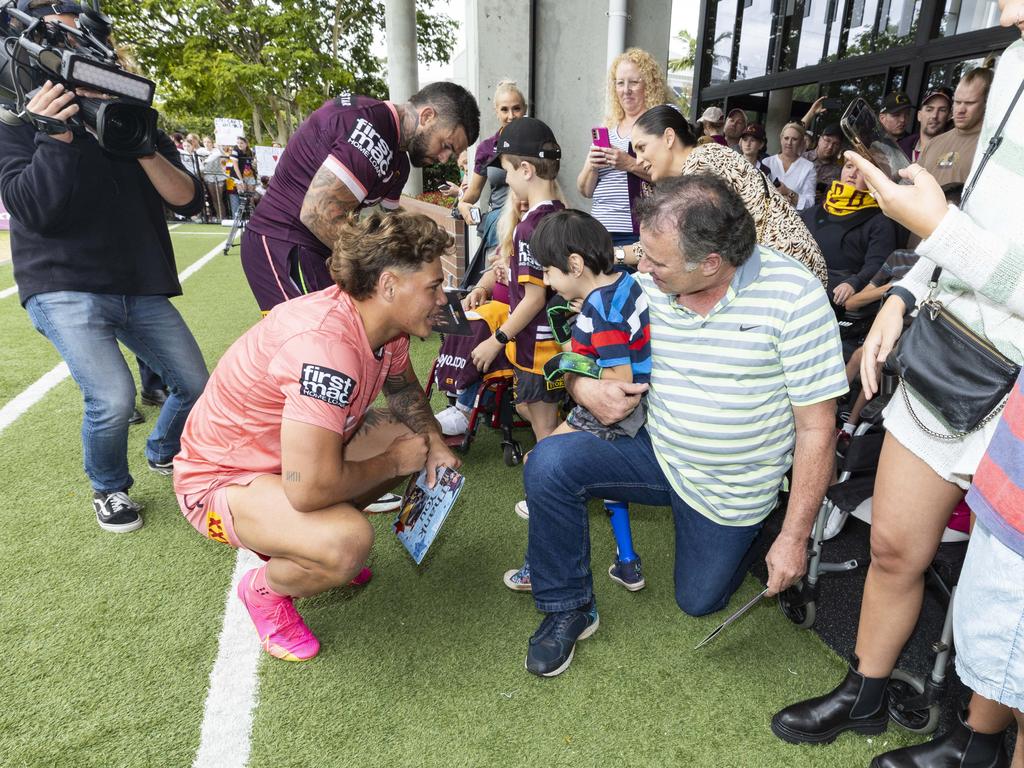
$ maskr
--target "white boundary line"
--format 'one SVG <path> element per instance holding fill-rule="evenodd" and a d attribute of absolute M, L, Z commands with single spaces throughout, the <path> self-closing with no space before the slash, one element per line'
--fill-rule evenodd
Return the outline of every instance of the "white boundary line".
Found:
<path fill-rule="evenodd" d="M 31 385 L 13 399 L 0 408 L 0 434 L 35 404 L 42 400 L 47 393 L 70 375 L 67 365 L 62 362 Z M 178 275 L 179 282 L 183 282 L 210 261 L 224 246 L 226 238 L 220 244 L 184 270 Z"/>
<path fill-rule="evenodd" d="M 258 681 L 257 668 L 262 655 L 262 647 L 245 608 L 235 594 L 238 583 L 246 571 L 261 564 L 255 554 L 239 548 L 231 583 L 226 598 L 223 624 L 218 643 L 218 654 L 210 675 L 210 680 L 201 729 L 199 748 L 192 764 L 193 768 L 243 768 L 248 762 L 251 746 L 250 740 L 254 709 L 258 702 Z"/>
<path fill-rule="evenodd" d="M 17 285 L 15 285 L 0 291 L 0 299 L 6 298 L 16 293 L 18 289 Z"/>

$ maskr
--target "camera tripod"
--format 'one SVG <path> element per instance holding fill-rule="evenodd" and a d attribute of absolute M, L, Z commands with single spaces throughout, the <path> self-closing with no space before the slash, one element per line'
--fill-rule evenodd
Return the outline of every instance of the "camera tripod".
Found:
<path fill-rule="evenodd" d="M 245 224 L 250 219 L 253 206 L 253 192 L 248 192 L 238 191 L 239 206 L 234 216 L 230 233 L 223 250 L 225 256 L 234 245 L 236 235 L 245 228 Z"/>

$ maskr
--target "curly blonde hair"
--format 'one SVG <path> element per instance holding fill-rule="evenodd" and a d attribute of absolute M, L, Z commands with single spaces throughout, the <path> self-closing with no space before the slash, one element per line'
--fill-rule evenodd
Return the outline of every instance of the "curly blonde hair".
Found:
<path fill-rule="evenodd" d="M 647 51 L 637 48 L 629 48 L 614 59 L 609 69 L 607 79 L 607 112 L 604 119 L 606 128 L 615 128 L 626 116 L 617 96 L 615 85 L 617 68 L 622 63 L 627 61 L 635 65 L 639 71 L 645 90 L 645 101 L 643 111 L 673 101 L 669 93 L 665 75 L 655 59 Z"/>
<path fill-rule="evenodd" d="M 432 262 L 453 247 L 454 239 L 437 224 L 426 216 L 399 209 L 390 213 L 375 212 L 361 219 L 353 214 L 341 227 L 332 254 L 327 263 L 334 282 L 354 299 L 363 300 L 372 297 L 376 290 L 380 276 L 384 271 L 415 272 L 425 263 Z"/>

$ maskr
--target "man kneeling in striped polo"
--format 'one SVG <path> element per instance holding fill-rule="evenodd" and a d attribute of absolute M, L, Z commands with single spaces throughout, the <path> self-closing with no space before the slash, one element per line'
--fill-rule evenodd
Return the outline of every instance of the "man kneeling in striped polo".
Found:
<path fill-rule="evenodd" d="M 675 527 L 675 598 L 681 610 L 696 617 L 723 609 L 739 586 L 749 566 L 751 545 L 775 504 L 784 474 L 793 466 L 793 484 L 783 529 L 766 556 L 769 595 L 794 584 L 804 574 L 806 540 L 832 474 L 835 399 L 847 390 L 838 329 L 821 283 L 794 258 L 757 244 L 755 224 L 739 196 L 715 176 L 685 176 L 658 185 L 657 194 L 637 204 L 642 252 L 637 278 L 650 304 L 652 371 L 649 385 L 566 376 L 572 397 L 606 425 L 622 420 L 648 391 L 648 424 L 634 436 L 608 441 L 586 432 L 551 436 L 536 446 L 524 471 L 530 510 L 528 554 L 535 604 L 546 615 L 530 642 L 525 667 L 535 674 L 553 677 L 569 667 L 577 640 L 591 636 L 598 626 L 589 556 L 586 498 L 599 498 L 672 508 Z"/>

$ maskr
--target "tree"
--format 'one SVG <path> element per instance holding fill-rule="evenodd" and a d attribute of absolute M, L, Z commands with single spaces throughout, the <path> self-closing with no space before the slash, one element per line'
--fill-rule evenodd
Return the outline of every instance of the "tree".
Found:
<path fill-rule="evenodd" d="M 251 123 L 257 143 L 267 134 L 283 144 L 305 116 L 328 98 L 346 89 L 382 98 L 386 93 L 384 61 L 373 54 L 371 48 L 384 29 L 384 6 L 377 0 L 104 0 L 103 9 L 113 18 L 116 39 L 143 72 L 158 82 L 162 110 L 191 122 L 194 117 L 209 125 L 216 116 L 237 117 Z M 417 16 L 418 53 L 423 62 L 447 61 L 454 42 L 455 22 L 444 14 L 427 14 L 437 0 L 420 0 Z"/>

